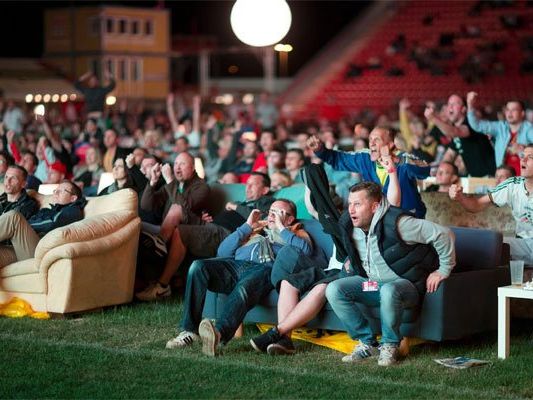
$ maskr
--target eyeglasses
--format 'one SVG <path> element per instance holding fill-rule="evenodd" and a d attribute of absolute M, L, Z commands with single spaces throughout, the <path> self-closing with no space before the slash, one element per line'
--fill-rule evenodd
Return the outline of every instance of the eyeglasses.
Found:
<path fill-rule="evenodd" d="M 286 216 L 290 216 L 292 215 L 284 210 L 275 208 L 274 209 L 270 209 L 268 212 L 269 216 L 271 214 L 276 214 L 280 216 L 281 217 Z"/>
<path fill-rule="evenodd" d="M 62 188 L 57 188 L 53 190 L 53 194 L 60 194 L 61 192 L 65 192 L 71 195 L 75 195 L 74 193 L 66 189 Z"/>

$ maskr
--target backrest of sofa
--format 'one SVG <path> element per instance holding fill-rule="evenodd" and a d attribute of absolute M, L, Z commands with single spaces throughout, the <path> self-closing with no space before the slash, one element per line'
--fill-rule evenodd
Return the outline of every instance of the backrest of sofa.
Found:
<path fill-rule="evenodd" d="M 501 232 L 491 230 L 474 228 L 454 227 L 449 227 L 455 235 L 455 245 L 457 265 L 454 270 L 456 272 L 481 269 L 492 268 L 499 266 L 502 258 L 502 250 L 503 236 Z"/>
<path fill-rule="evenodd" d="M 115 211 L 126 210 L 137 213 L 138 199 L 137 193 L 131 189 L 122 189 L 107 195 L 89 198 L 86 206 L 84 210 L 85 217 L 89 217 Z"/>
<path fill-rule="evenodd" d="M 305 230 L 311 237 L 315 246 L 314 252 L 316 256 L 320 251 L 327 262 L 330 259 L 333 251 L 333 242 L 331 236 L 323 231 L 322 225 L 318 221 L 314 219 L 305 219 L 301 221 Z"/>
<path fill-rule="evenodd" d="M 509 207 L 490 207 L 478 213 L 471 213 L 467 211 L 456 201 L 452 201 L 446 193 L 430 192 L 424 192 L 420 194 L 427 208 L 426 219 L 444 226 L 456 226 L 488 229 L 502 232 L 506 236 L 514 236 L 516 224 L 515 220 Z"/>
<path fill-rule="evenodd" d="M 274 198 L 284 198 L 290 200 L 294 202 L 296 206 L 298 219 L 311 219 L 312 217 L 307 208 L 305 201 L 305 184 L 295 184 L 288 187 L 282 188 L 276 192 L 275 191 Z"/>

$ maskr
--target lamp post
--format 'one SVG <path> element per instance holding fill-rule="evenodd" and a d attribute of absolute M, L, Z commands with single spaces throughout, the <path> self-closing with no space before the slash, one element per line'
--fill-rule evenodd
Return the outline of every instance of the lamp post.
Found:
<path fill-rule="evenodd" d="M 283 44 L 279 43 L 274 46 L 274 50 L 278 52 L 279 56 L 280 72 L 280 76 L 284 77 L 288 76 L 288 53 L 292 51 L 293 47 L 289 44 Z"/>

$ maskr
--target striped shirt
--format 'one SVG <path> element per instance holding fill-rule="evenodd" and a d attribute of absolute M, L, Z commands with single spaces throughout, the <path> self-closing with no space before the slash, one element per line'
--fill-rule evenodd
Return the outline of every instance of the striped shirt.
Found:
<path fill-rule="evenodd" d="M 488 196 L 494 204 L 499 207 L 507 205 L 511 208 L 513 216 L 517 222 L 516 227 L 516 235 L 521 238 L 533 238 L 533 193 L 529 193 L 525 186 L 525 177 L 511 177 L 494 188 L 489 190 Z"/>

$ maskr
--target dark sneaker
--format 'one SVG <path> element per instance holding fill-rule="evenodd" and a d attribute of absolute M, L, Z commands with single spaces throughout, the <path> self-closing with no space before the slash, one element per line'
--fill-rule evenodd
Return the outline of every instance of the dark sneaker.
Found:
<path fill-rule="evenodd" d="M 278 341 L 282 337 L 279 333 L 276 328 L 271 328 L 271 329 L 260 335 L 254 338 L 250 339 L 250 343 L 253 348 L 258 352 L 267 352 L 267 347 L 272 344 Z"/>
<path fill-rule="evenodd" d="M 218 352 L 217 352 L 220 339 L 220 335 L 219 333 L 210 319 L 203 319 L 199 326 L 199 334 L 201 338 L 202 342 L 202 351 L 206 356 L 214 357 L 218 355 Z"/>
<path fill-rule="evenodd" d="M 270 344 L 267 348 L 267 353 L 270 355 L 290 355 L 295 353 L 295 348 L 293 342 L 288 336 L 284 335 L 276 343 Z"/>

